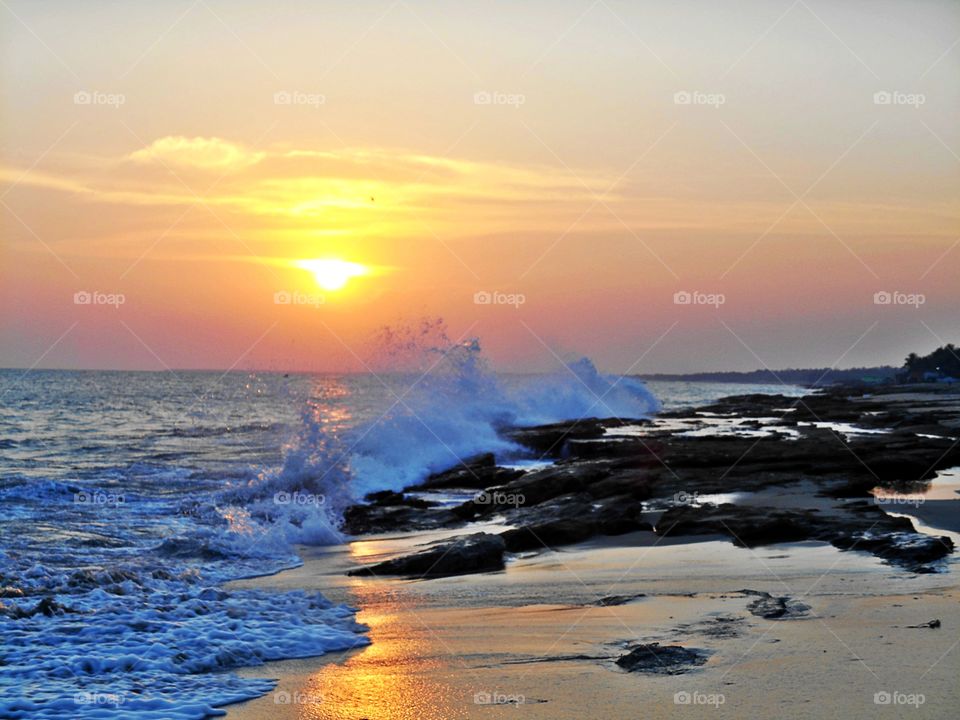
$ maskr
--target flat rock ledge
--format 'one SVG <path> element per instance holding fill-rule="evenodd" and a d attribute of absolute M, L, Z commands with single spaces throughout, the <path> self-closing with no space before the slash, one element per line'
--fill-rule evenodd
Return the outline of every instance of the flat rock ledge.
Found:
<path fill-rule="evenodd" d="M 359 576 L 398 575 L 414 578 L 433 578 L 473 573 L 495 571 L 504 569 L 504 558 L 505 542 L 500 536 L 486 533 L 477 533 L 452 540 L 419 552 L 350 571 L 348 575 Z"/>

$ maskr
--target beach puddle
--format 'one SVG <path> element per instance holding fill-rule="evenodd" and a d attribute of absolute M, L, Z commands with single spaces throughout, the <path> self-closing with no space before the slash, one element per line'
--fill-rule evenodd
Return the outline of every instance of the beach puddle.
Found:
<path fill-rule="evenodd" d="M 910 518 L 919 532 L 934 536 L 949 536 L 956 546 L 960 546 L 960 466 L 939 471 L 932 480 L 900 483 L 873 488 L 874 501 L 883 507 L 889 515 Z"/>
<path fill-rule="evenodd" d="M 614 427 L 606 429 L 605 438 L 618 438 L 643 437 L 660 434 L 665 432 L 682 437 L 715 437 L 768 438 L 783 437 L 792 439 L 800 437 L 800 433 L 794 428 L 780 425 L 781 417 L 751 417 L 727 416 L 710 412 L 698 412 L 693 418 L 658 418 L 648 424 Z"/>
<path fill-rule="evenodd" d="M 812 422 L 799 422 L 797 427 L 813 427 L 830 430 L 846 437 L 851 437 L 888 434 L 893 431 L 888 429 L 864 428 L 851 423 L 839 422 L 833 422 L 816 421 Z"/>
<path fill-rule="evenodd" d="M 606 429 L 606 438 L 619 438 L 642 437 L 667 433 L 681 437 L 703 438 L 710 437 L 767 438 L 798 439 L 811 429 L 826 429 L 848 438 L 890 434 L 891 429 L 864 428 L 852 423 L 819 421 L 802 421 L 792 425 L 783 425 L 783 415 L 793 409 L 784 409 L 781 416 L 744 417 L 699 410 L 690 417 L 676 418 L 654 418 L 651 423 L 640 425 L 627 425 Z"/>

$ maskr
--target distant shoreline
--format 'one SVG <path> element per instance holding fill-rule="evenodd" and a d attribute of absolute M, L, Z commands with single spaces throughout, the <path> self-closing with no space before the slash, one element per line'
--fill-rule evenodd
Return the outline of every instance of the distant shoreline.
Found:
<path fill-rule="evenodd" d="M 645 381 L 734 383 L 749 384 L 791 384 L 811 387 L 840 384 L 879 382 L 893 381 L 898 369 L 892 366 L 841 369 L 823 368 L 740 371 L 727 371 L 673 374 L 661 373 L 636 376 Z"/>

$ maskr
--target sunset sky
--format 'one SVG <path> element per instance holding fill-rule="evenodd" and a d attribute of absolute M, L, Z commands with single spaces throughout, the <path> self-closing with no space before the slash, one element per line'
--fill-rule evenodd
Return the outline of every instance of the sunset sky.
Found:
<path fill-rule="evenodd" d="M 495 368 L 525 371 L 555 369 L 560 358 L 587 354 L 605 371 L 643 373 L 892 363 L 960 337 L 960 9 L 956 2 L 556 2 L 123 2 L 3 2 L 0 12 L 0 367 L 175 369 L 357 370 L 376 328 L 442 316 L 453 338 L 479 336 Z M 683 292 L 721 297 L 722 304 L 677 304 Z M 901 294 L 888 305 L 874 301 L 883 292 Z M 354 264 L 303 265 L 317 259 Z"/>

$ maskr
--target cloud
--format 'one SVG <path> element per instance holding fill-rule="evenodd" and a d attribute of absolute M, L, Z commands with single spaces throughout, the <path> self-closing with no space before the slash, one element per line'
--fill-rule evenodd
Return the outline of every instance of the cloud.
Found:
<path fill-rule="evenodd" d="M 417 237 L 432 231 L 452 237 L 506 232 L 599 233 L 605 236 L 638 230 L 687 230 L 695 232 L 759 232 L 775 224 L 777 233 L 809 233 L 822 231 L 821 221 L 799 212 L 783 218 L 782 202 L 763 197 L 732 199 L 727 191 L 661 188 L 655 176 L 623 178 L 594 169 L 508 163 L 431 155 L 398 148 L 368 147 L 323 148 L 279 145 L 255 149 L 220 137 L 167 136 L 158 138 L 145 147 L 120 156 L 66 155 L 42 168 L 0 166 L 0 181 L 22 189 L 71 194 L 86 203 L 104 202 L 118 208 L 143 208 L 144 226 L 154 227 L 153 208 L 202 205 L 223 210 L 219 223 L 228 222 L 274 237 Z M 892 235 L 908 233 L 938 235 L 957 220 L 956 208 L 943 203 L 869 203 L 862 201 L 822 202 L 817 213 L 838 233 Z M 213 184 L 193 177 L 198 172 L 217 178 Z M 162 232 L 173 218 L 163 218 L 154 232 Z M 185 224 L 202 222 L 190 217 Z"/>
<path fill-rule="evenodd" d="M 158 139 L 145 148 L 131 153 L 129 158 L 137 162 L 226 171 L 232 169 L 239 169 L 258 163 L 264 157 L 264 153 L 250 150 L 240 145 L 215 137 L 207 138 L 201 137 L 167 136 Z"/>

